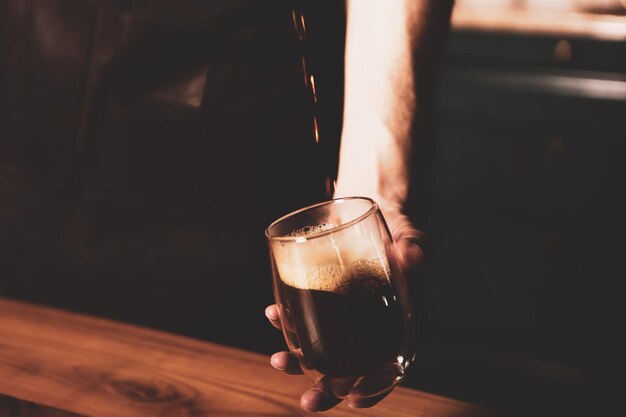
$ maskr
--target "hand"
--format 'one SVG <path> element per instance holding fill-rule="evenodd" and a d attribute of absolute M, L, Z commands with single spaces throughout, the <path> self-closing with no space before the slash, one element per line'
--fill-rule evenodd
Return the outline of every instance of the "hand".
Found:
<path fill-rule="evenodd" d="M 386 220 L 393 238 L 399 265 L 407 275 L 418 268 L 425 262 L 424 250 L 428 241 L 427 236 L 422 232 L 416 229 L 405 215 L 398 211 L 383 211 Z M 326 393 L 318 388 L 314 387 L 305 392 L 301 397 L 301 406 L 304 410 L 314 412 L 327 410 L 339 404 L 342 400 Z M 297 360 L 290 352 L 282 351 L 272 355 L 269 362 L 274 368 L 289 374 L 303 374 Z M 389 392 L 379 396 L 356 400 L 348 400 L 348 406 L 354 408 L 363 408 L 372 407 L 383 399 Z M 275 328 L 282 329 L 276 304 L 267 307 L 264 314 Z"/>

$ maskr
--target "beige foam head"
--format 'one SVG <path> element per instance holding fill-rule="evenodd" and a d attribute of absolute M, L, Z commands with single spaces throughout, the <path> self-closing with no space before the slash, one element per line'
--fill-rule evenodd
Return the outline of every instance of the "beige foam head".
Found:
<path fill-rule="evenodd" d="M 389 267 L 384 248 L 377 230 L 353 228 L 341 229 L 337 231 L 309 239 L 308 237 L 321 231 L 331 230 L 335 225 L 326 224 L 318 226 L 306 227 L 293 232 L 288 236 L 297 238 L 292 241 L 278 241 L 271 243 L 275 263 L 281 280 L 286 284 L 296 288 L 332 292 L 341 294 L 346 292 L 361 280 L 366 279 L 370 281 L 365 285 L 373 285 L 372 280 L 379 280 L 382 284 L 388 280 L 389 272 Z"/>

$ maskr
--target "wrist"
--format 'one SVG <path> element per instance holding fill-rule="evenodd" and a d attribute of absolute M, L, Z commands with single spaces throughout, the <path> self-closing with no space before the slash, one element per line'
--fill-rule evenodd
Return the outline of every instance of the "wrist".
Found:
<path fill-rule="evenodd" d="M 375 201 L 384 213 L 399 213 L 403 212 L 404 204 L 405 200 L 393 194 L 382 192 L 376 187 L 370 186 L 366 183 L 348 184 L 346 182 L 342 182 L 340 177 L 337 182 L 333 197 L 333 198 L 352 197 L 358 196 L 370 198 Z"/>
<path fill-rule="evenodd" d="M 409 184 L 409 156 L 411 152 L 411 139 L 409 135 L 401 134 L 385 125 L 381 119 L 373 116 L 359 118 L 359 124 L 349 117 L 345 120 L 341 141 L 338 176 L 335 188 L 335 197 L 362 196 L 374 199 L 382 209 L 392 211 L 402 211 L 408 194 Z"/>

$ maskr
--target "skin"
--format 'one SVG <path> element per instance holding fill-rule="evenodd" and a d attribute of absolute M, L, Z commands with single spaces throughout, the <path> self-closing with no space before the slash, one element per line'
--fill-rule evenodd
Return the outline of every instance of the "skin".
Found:
<path fill-rule="evenodd" d="M 400 265 L 408 274 L 422 265 L 426 259 L 422 248 L 427 239 L 426 235 L 414 227 L 403 211 L 410 186 L 410 167 L 414 145 L 428 112 L 423 109 L 432 85 L 438 59 L 449 23 L 453 0 L 347 0 L 347 15 L 344 119 L 335 197 L 360 195 L 372 198 L 379 203 L 391 231 Z M 312 388 L 301 395 L 301 407 L 308 411 L 325 411 L 339 404 L 342 400 L 329 395 L 317 388 Z M 277 352 L 270 357 L 270 364 L 276 369 L 291 374 L 302 374 L 296 359 L 288 352 Z M 388 394 L 347 403 L 348 407 L 363 408 L 374 406 Z M 265 314 L 272 325 L 280 330 L 276 304 L 265 309 Z"/>

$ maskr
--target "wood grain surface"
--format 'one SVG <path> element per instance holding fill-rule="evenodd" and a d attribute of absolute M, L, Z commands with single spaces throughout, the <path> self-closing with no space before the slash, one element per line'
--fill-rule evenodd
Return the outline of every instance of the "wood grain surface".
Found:
<path fill-rule="evenodd" d="M 0 394 L 0 417 L 86 417 L 81 415 L 73 413 L 50 407 L 43 406 L 39 404 L 19 399 L 13 397 L 5 396 Z"/>
<path fill-rule="evenodd" d="M 305 377 L 285 375 L 271 368 L 267 357 L 254 353 L 138 327 L 0 298 L 0 416 L 69 416 L 73 413 L 92 417 L 147 416 L 302 416 L 310 414 L 299 408 L 299 395 L 311 385 Z M 325 414 L 331 416 L 419 416 L 438 417 L 495 415 L 490 411 L 469 404 L 400 387 L 376 407 L 365 410 L 354 410 L 342 405 Z"/>

